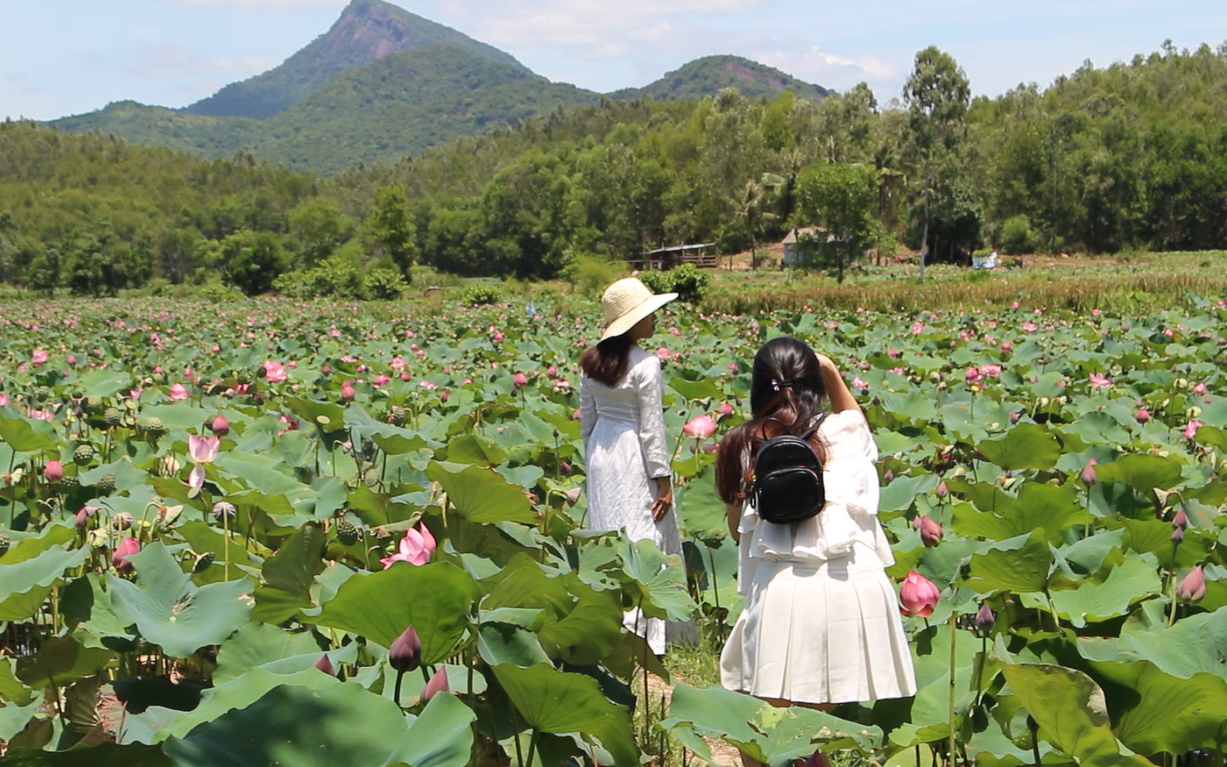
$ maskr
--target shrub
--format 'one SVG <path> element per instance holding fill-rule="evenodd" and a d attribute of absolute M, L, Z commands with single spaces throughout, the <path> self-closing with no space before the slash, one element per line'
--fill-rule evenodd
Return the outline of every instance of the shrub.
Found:
<path fill-rule="evenodd" d="M 502 299 L 502 292 L 499 287 L 492 285 L 473 285 L 465 289 L 462 295 L 461 301 L 466 304 L 473 305 L 485 305 L 497 303 Z"/>
<path fill-rule="evenodd" d="M 655 293 L 676 292 L 680 300 L 696 304 L 705 296 L 711 278 L 709 274 L 700 270 L 692 264 L 684 264 L 670 271 L 645 271 L 638 276 L 644 284 Z"/>
<path fill-rule="evenodd" d="M 401 298 L 407 286 L 405 280 L 398 270 L 386 268 L 374 268 L 362 280 L 362 296 L 369 300 L 396 300 Z"/>
<path fill-rule="evenodd" d="M 1008 219 L 1003 225 L 1001 231 L 1001 240 L 1002 250 L 1007 254 L 1015 255 L 1034 252 L 1038 246 L 1038 236 L 1031 227 L 1028 218 L 1021 214 Z"/>
<path fill-rule="evenodd" d="M 628 275 L 625 263 L 612 262 L 594 254 L 576 254 L 561 271 L 560 276 L 571 285 L 575 292 L 585 296 L 597 297 L 613 282 Z"/>

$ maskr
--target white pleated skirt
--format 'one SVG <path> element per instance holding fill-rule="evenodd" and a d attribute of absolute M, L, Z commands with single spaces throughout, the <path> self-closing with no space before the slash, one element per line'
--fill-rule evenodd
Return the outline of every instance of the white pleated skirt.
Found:
<path fill-rule="evenodd" d="M 841 703 L 913 696 L 917 690 L 912 660 L 893 585 L 881 567 L 851 569 L 837 561 L 815 566 L 787 561 L 758 560 L 753 573 L 745 607 L 730 634 L 721 656 L 722 686 L 764 698 L 782 699 L 796 703 Z"/>

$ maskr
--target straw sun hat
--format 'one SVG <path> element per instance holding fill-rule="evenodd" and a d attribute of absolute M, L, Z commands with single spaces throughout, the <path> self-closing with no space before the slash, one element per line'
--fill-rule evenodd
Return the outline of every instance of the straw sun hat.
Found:
<path fill-rule="evenodd" d="M 678 297 L 677 293 L 654 294 L 637 278 L 631 277 L 616 281 L 605 290 L 601 302 L 604 314 L 605 326 L 601 341 L 624 334 L 642 320 Z"/>

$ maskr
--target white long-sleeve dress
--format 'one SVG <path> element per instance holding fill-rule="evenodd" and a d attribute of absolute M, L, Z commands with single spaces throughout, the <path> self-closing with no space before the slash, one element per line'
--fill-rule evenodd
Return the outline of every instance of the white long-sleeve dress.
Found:
<path fill-rule="evenodd" d="M 581 421 L 586 463 L 587 528 L 600 531 L 624 530 L 631 541 L 650 539 L 665 553 L 680 555 L 682 551 L 678 524 L 672 508 L 659 522 L 653 520 L 650 507 L 656 496 L 656 478 L 672 477 L 663 416 L 663 386 L 660 359 L 635 346 L 630 349 L 627 374 L 612 387 L 584 376 L 581 381 Z M 659 654 L 666 650 L 666 626 L 663 620 L 649 618 L 646 622 L 646 637 L 653 652 Z M 626 613 L 625 622 L 627 629 L 645 636 L 644 621 L 636 609 Z"/>
<path fill-rule="evenodd" d="M 745 606 L 729 637 L 721 656 L 722 686 L 762 697 L 809 703 L 835 703 L 905 697 L 916 694 L 913 665 L 895 591 L 884 569 L 895 563 L 885 534 L 877 518 L 880 491 L 875 466 L 878 454 L 868 425 L 860 411 L 850 410 L 829 415 L 818 429 L 829 451 L 823 473 L 827 502 L 819 516 L 795 524 L 775 524 L 763 521 L 747 503 L 739 524 L 739 589 L 746 598 Z"/>

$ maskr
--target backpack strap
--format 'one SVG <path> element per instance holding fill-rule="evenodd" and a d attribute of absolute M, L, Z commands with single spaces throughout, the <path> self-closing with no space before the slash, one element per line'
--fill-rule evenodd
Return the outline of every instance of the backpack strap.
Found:
<path fill-rule="evenodd" d="M 800 434 L 801 439 L 808 441 L 813 434 L 817 431 L 828 414 L 829 413 L 823 412 L 818 415 L 811 423 L 810 427 L 801 436 Z"/>

